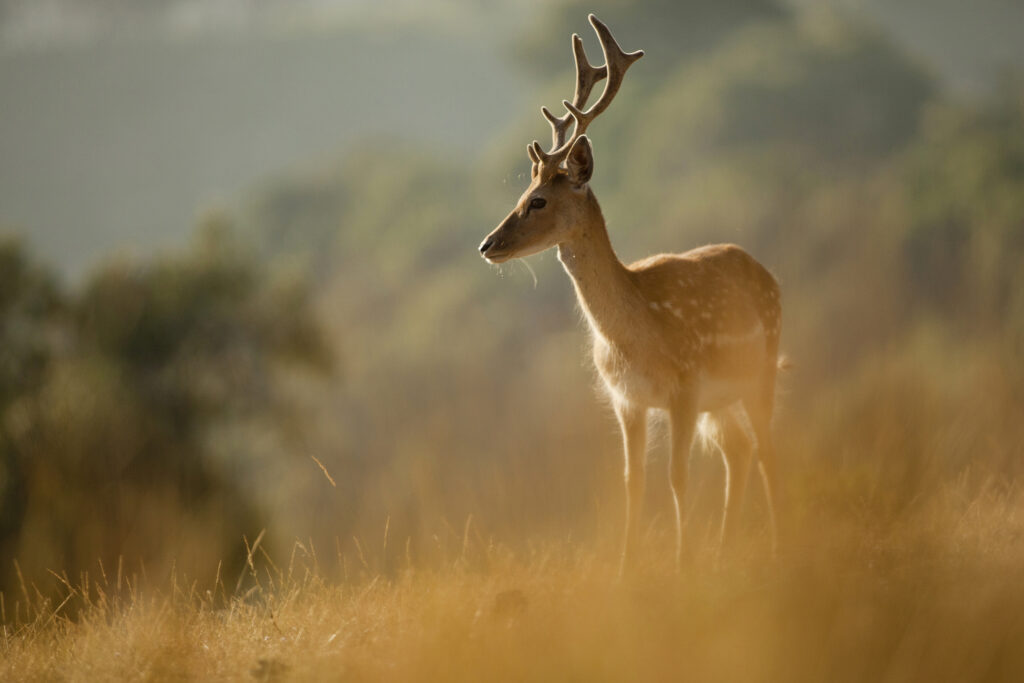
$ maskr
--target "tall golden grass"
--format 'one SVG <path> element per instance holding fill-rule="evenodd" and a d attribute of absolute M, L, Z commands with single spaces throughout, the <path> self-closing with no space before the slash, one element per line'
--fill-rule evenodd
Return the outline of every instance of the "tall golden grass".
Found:
<path fill-rule="evenodd" d="M 641 561 L 626 577 L 617 576 L 617 528 L 593 542 L 548 539 L 514 550 L 473 533 L 468 521 L 461 541 L 433 568 L 418 567 L 413 557 L 395 571 L 378 571 L 388 540 L 379 539 L 323 556 L 307 544 L 296 543 L 289 557 L 273 559 L 263 551 L 262 538 L 247 542 L 249 557 L 244 574 L 185 581 L 181 576 L 145 577 L 138 571 L 106 568 L 77 582 L 58 575 L 65 599 L 54 603 L 24 585 L 20 596 L 5 596 L 0 680 L 194 680 L 657 681 L 1010 681 L 1024 678 L 1024 497 L 1017 486 L 967 472 L 919 495 L 897 511 L 865 502 L 828 500 L 842 485 L 817 489 L 816 498 L 797 489 L 790 501 L 785 548 L 777 560 L 770 559 L 756 495 L 748 501 L 743 535 L 719 559 L 705 534 L 691 528 L 692 558 L 677 572 L 671 561 L 667 525 L 650 524 Z"/>

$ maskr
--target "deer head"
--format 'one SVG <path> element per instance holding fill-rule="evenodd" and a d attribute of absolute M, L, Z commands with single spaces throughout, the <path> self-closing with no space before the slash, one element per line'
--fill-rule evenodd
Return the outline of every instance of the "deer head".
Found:
<path fill-rule="evenodd" d="M 576 85 L 573 101 L 562 101 L 567 113 L 558 118 L 545 107 L 540 109 L 552 128 L 552 148 L 545 152 L 536 140 L 526 148 L 532 164 L 530 184 L 508 216 L 479 246 L 480 253 L 492 264 L 534 254 L 571 239 L 595 201 L 588 185 L 594 166 L 592 147 L 585 133 L 591 122 L 607 108 L 621 86 L 626 69 L 644 55 L 643 51 L 628 53 L 622 51 L 606 25 L 591 14 L 589 20 L 599 38 L 605 59 L 605 66 L 595 67 L 588 62 L 579 34 L 573 34 L 572 43 L 576 66 Z M 587 110 L 583 110 L 595 84 L 604 79 L 608 79 L 600 98 Z M 572 135 L 566 140 L 571 123 Z"/>

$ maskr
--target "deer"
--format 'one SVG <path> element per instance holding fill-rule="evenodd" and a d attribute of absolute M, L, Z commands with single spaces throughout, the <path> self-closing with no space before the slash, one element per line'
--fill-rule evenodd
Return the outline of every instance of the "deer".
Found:
<path fill-rule="evenodd" d="M 536 140 L 526 147 L 531 164 L 531 181 L 511 212 L 479 245 L 479 252 L 491 265 L 553 249 L 574 287 L 578 305 L 589 329 L 593 362 L 620 427 L 623 442 L 626 516 L 621 555 L 620 574 L 632 563 L 638 538 L 645 485 L 648 412 L 667 412 L 670 436 L 669 480 L 675 512 L 675 562 L 678 569 L 684 557 L 684 494 L 687 484 L 690 451 L 698 429 L 721 452 L 726 476 L 717 554 L 731 535 L 755 453 L 767 501 L 772 557 L 777 555 L 779 533 L 777 528 L 778 478 L 772 428 L 777 369 L 783 365 L 779 351 L 781 327 L 781 289 L 772 274 L 742 248 L 733 244 L 713 244 L 681 253 L 656 254 L 625 266 L 614 252 L 600 206 L 589 184 L 594 170 L 593 146 L 585 131 L 618 94 L 627 69 L 645 54 L 642 50 L 624 53 L 606 25 L 591 14 L 588 18 L 599 40 L 606 64 L 594 67 L 588 60 L 579 34 L 571 37 L 577 73 L 573 101 L 563 100 L 564 114 L 556 117 L 546 106 L 540 111 L 551 127 L 552 147 L 546 152 Z M 605 79 L 604 91 L 593 105 L 585 109 L 593 87 Z"/>

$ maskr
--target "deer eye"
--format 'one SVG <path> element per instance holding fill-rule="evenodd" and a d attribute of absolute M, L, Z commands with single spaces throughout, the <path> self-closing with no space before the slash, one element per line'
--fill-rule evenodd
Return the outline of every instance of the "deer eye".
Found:
<path fill-rule="evenodd" d="M 535 197 L 530 201 L 529 206 L 532 209 L 541 209 L 545 207 L 547 202 L 544 198 L 539 197 Z"/>

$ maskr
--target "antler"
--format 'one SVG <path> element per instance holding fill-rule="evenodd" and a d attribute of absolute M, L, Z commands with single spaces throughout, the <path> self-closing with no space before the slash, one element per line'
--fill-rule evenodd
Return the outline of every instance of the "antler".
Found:
<path fill-rule="evenodd" d="M 605 66 L 593 67 L 587 59 L 581 38 L 575 33 L 572 38 L 577 75 L 576 87 L 573 101 L 563 100 L 563 104 L 568 113 L 556 118 L 546 107 L 542 107 L 542 113 L 552 126 L 552 149 L 546 153 L 536 140 L 528 148 L 528 153 L 532 161 L 546 169 L 555 169 L 561 164 L 572 145 L 584 133 L 591 122 L 607 108 L 621 86 L 626 70 L 645 53 L 641 50 L 626 54 L 620 47 L 605 24 L 590 13 L 588 18 L 600 41 L 605 60 Z M 607 82 L 599 99 L 590 109 L 582 111 L 595 84 L 607 76 Z M 573 134 L 569 141 L 564 140 L 571 120 L 575 122 Z"/>
<path fill-rule="evenodd" d="M 607 75 L 607 66 L 596 67 L 590 64 L 587 58 L 581 37 L 575 33 L 571 36 L 576 70 L 576 85 L 572 104 L 578 108 L 582 108 L 586 103 L 594 86 Z M 547 108 L 542 106 L 541 111 L 552 127 L 552 149 L 557 149 L 565 144 L 565 135 L 573 118 L 568 112 L 561 117 L 555 117 Z"/>

